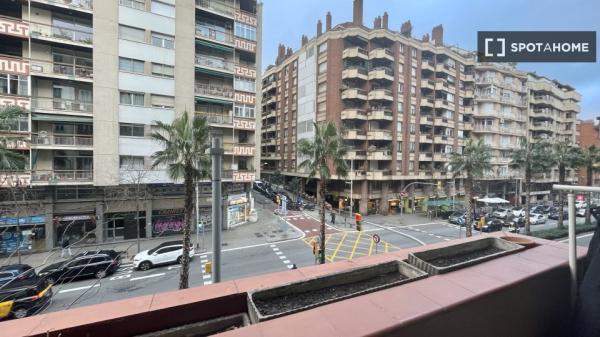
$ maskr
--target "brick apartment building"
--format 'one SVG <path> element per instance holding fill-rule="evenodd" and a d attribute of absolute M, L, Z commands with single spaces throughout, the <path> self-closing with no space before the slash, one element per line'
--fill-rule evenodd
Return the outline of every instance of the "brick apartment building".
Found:
<path fill-rule="evenodd" d="M 593 120 L 589 120 L 581 121 L 578 126 L 579 132 L 579 145 L 582 149 L 594 145 L 600 149 L 600 116 Z M 578 185 L 587 185 L 587 170 L 580 168 L 578 178 Z M 600 186 L 600 168 L 593 173 L 592 186 Z"/>

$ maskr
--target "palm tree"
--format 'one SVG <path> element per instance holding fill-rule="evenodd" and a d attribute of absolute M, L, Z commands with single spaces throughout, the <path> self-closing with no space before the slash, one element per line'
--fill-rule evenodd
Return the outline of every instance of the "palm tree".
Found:
<path fill-rule="evenodd" d="M 23 155 L 10 149 L 11 145 L 18 141 L 24 140 L 22 138 L 8 135 L 2 135 L 0 138 L 0 171 L 18 171 L 23 169 L 26 163 L 27 158 Z M 19 116 L 23 111 L 19 106 L 7 106 L 5 107 L 0 107 L 0 130 L 10 131 L 12 129 L 13 125 Z"/>
<path fill-rule="evenodd" d="M 193 204 L 194 181 L 207 176 L 208 159 L 205 152 L 208 147 L 208 126 L 206 118 L 195 116 L 192 120 L 185 111 L 181 117 L 175 119 L 171 124 L 155 121 L 158 130 L 151 135 L 153 139 L 162 145 L 163 149 L 152 154 L 153 168 L 160 166 L 166 166 L 169 175 L 175 182 L 183 177 L 184 185 L 185 199 L 184 203 L 185 213 L 183 235 L 183 255 L 180 262 L 182 266 L 180 276 L 179 289 L 189 288 L 189 251 L 186 247 L 191 247 L 191 228 Z"/>
<path fill-rule="evenodd" d="M 553 151 L 552 151 L 555 163 L 558 165 L 559 175 L 559 184 L 564 185 L 566 180 L 566 169 L 576 167 L 579 159 L 579 149 L 575 147 L 569 142 L 563 141 L 553 144 Z M 564 212 L 563 214 L 564 200 L 564 193 L 559 190 L 559 209 L 558 228 L 563 228 Z"/>
<path fill-rule="evenodd" d="M 308 171 L 309 175 L 308 179 L 315 178 L 319 179 L 317 188 L 320 198 L 319 204 L 321 225 L 320 230 L 320 253 L 319 260 L 321 264 L 325 264 L 325 200 L 327 193 L 327 186 L 332 174 L 330 169 L 334 170 L 338 177 L 347 177 L 348 166 L 344 158 L 346 150 L 342 137 L 335 125 L 331 122 L 325 122 L 320 124 L 314 123 L 315 136 L 313 140 L 301 139 L 298 145 L 298 150 L 301 155 L 309 157 L 299 165 L 299 169 Z"/>
<path fill-rule="evenodd" d="M 464 147 L 462 153 L 454 152 L 451 155 L 448 167 L 453 173 L 455 177 L 460 174 L 465 175 L 465 194 L 467 198 L 466 204 L 467 208 L 465 216 L 466 235 L 469 237 L 472 236 L 473 210 L 473 192 L 474 180 L 482 176 L 487 171 L 491 169 L 491 150 L 489 146 L 484 143 L 482 139 L 476 141 L 469 138 Z"/>
<path fill-rule="evenodd" d="M 517 169 L 524 170 L 525 176 L 526 199 L 525 206 L 525 228 L 527 236 L 531 234 L 530 229 L 529 213 L 530 205 L 531 183 L 532 176 L 539 173 L 547 172 L 556 165 L 555 164 L 551 149 L 551 144 L 544 141 L 529 142 L 526 140 L 522 140 L 519 147 L 513 150 L 510 166 Z"/>
<path fill-rule="evenodd" d="M 600 149 L 594 145 L 592 145 L 587 148 L 583 149 L 580 154 L 579 163 L 581 167 L 585 168 L 587 177 L 586 186 L 592 186 L 593 180 L 593 175 L 594 171 L 600 170 L 597 164 L 600 164 Z M 586 217 L 586 223 L 591 223 L 591 219 L 590 206 L 591 200 L 588 200 L 587 204 Z"/>

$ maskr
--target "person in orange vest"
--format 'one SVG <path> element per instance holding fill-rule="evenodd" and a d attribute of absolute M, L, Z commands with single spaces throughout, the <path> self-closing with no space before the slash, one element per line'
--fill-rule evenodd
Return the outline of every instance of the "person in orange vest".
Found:
<path fill-rule="evenodd" d="M 311 240 L 311 243 L 313 254 L 315 258 L 315 264 L 318 264 L 319 258 L 320 249 L 319 244 L 315 239 Z"/>
<path fill-rule="evenodd" d="M 355 213 L 355 218 L 357 231 L 362 231 L 362 216 L 359 212 Z"/>

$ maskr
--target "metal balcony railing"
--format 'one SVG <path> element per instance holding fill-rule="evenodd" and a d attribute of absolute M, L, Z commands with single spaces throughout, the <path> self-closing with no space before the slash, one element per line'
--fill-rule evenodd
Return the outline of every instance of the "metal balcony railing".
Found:
<path fill-rule="evenodd" d="M 31 73 L 40 73 L 52 75 L 65 76 L 76 78 L 86 79 L 93 80 L 93 67 L 89 66 L 85 66 L 73 64 L 69 64 L 46 61 L 38 60 L 30 60 L 31 68 Z M 92 59 L 88 61 L 92 64 Z"/>
<path fill-rule="evenodd" d="M 234 71 L 234 62 L 227 59 L 206 55 L 196 55 L 196 64 L 202 66 L 226 70 L 229 71 Z"/>
<path fill-rule="evenodd" d="M 228 16 L 234 16 L 235 9 L 232 2 L 223 1 L 217 0 L 196 0 L 196 6 L 202 8 L 210 10 Z"/>
<path fill-rule="evenodd" d="M 223 29 L 224 30 L 218 30 L 211 27 L 200 24 L 196 24 L 196 34 L 204 38 L 211 40 L 232 44 L 234 40 L 232 31 L 227 30 Z"/>
<path fill-rule="evenodd" d="M 66 182 L 87 181 L 89 182 L 93 180 L 93 170 L 32 170 L 32 181 L 39 182 L 49 182 L 50 184 L 62 182 Z"/>
<path fill-rule="evenodd" d="M 47 38 L 52 38 L 72 42 L 88 45 L 91 47 L 93 43 L 93 33 L 69 28 L 55 26 L 34 22 L 30 22 L 30 32 L 32 38 L 40 37 Z M 90 26 L 90 30 L 92 29 Z"/>
<path fill-rule="evenodd" d="M 195 86 L 195 93 L 198 95 L 204 95 L 213 96 L 231 99 L 234 97 L 234 91 L 233 87 L 229 87 L 213 85 L 197 84 Z"/>
<path fill-rule="evenodd" d="M 93 0 L 45 0 L 45 2 L 47 2 L 51 4 L 54 4 L 65 5 L 76 9 L 93 10 Z M 35 2 L 35 0 L 32 1 Z"/>
<path fill-rule="evenodd" d="M 44 110 L 60 112 L 69 112 L 80 113 L 93 114 L 93 102 L 86 102 L 78 100 L 73 100 L 57 98 L 36 97 L 32 97 L 31 102 L 32 106 L 32 110 Z"/>
<path fill-rule="evenodd" d="M 93 146 L 93 137 L 89 136 L 71 135 L 45 135 L 33 134 L 32 137 L 32 145 L 44 145 L 48 146 L 52 145 L 59 146 L 85 147 L 89 147 Z"/>
<path fill-rule="evenodd" d="M 219 114 L 206 113 L 200 112 L 196 112 L 199 116 L 204 117 L 206 118 L 208 123 L 215 124 L 223 124 L 232 125 L 233 123 L 233 116 L 229 115 Z"/>

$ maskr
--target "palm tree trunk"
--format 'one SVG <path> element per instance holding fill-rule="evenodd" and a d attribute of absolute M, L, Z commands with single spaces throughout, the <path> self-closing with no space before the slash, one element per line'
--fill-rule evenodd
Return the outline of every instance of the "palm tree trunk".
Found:
<path fill-rule="evenodd" d="M 525 206 L 525 217 L 524 221 L 525 225 L 525 231 L 526 235 L 530 235 L 531 234 L 530 227 L 530 219 L 529 215 L 530 203 L 531 178 L 531 174 L 530 170 L 526 167 L 525 178 L 526 195 Z"/>
<path fill-rule="evenodd" d="M 586 224 L 591 224 L 591 209 L 590 211 L 591 203 L 591 193 L 588 194 L 585 218 Z M 594 166 L 590 165 L 586 168 L 587 174 L 587 186 L 592 186 L 593 176 L 593 167 Z"/>
<path fill-rule="evenodd" d="M 473 189 L 473 181 L 471 177 L 467 177 L 465 183 L 465 194 L 467 198 L 467 202 L 466 203 L 467 207 L 465 217 L 466 237 L 472 237 L 473 213 L 473 197 L 472 193 Z"/>
<path fill-rule="evenodd" d="M 558 223 L 557 227 L 560 229 L 565 227 L 564 226 L 563 222 L 564 220 L 564 210 L 563 212 L 564 206 L 564 195 L 562 191 L 559 191 L 559 206 Z"/>
<path fill-rule="evenodd" d="M 559 205 L 560 210 L 559 215 L 557 227 L 558 228 L 560 229 L 564 227 L 563 224 L 563 213 L 562 208 L 563 210 L 564 195 L 560 190 L 559 192 L 559 201 L 560 207 Z M 559 182 L 560 186 L 565 184 L 565 180 L 566 172 L 565 165 L 561 163 L 560 165 L 559 163 Z"/>
<path fill-rule="evenodd" d="M 191 163 L 187 163 L 185 167 L 184 186 L 185 197 L 184 204 L 185 209 L 183 235 L 183 252 L 181 264 L 181 271 L 180 276 L 179 289 L 185 289 L 189 287 L 189 263 L 190 259 L 189 252 L 189 247 L 191 247 L 191 241 L 190 237 L 193 203 L 193 194 L 194 190 L 193 181 L 194 183 L 193 174 L 193 168 Z"/>
<path fill-rule="evenodd" d="M 320 265 L 325 263 L 325 227 L 326 229 L 325 222 L 325 207 L 326 185 L 326 181 L 319 180 L 318 184 L 318 188 L 320 197 L 320 218 L 321 222 L 320 231 L 320 238 L 319 261 Z"/>

